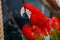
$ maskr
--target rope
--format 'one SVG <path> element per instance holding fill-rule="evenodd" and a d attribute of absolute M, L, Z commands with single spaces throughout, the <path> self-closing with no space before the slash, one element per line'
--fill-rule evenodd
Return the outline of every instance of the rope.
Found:
<path fill-rule="evenodd" d="M 2 9 L 1 0 L 0 1 L 0 40 L 4 40 L 4 36 L 3 25 L 2 14 Z"/>

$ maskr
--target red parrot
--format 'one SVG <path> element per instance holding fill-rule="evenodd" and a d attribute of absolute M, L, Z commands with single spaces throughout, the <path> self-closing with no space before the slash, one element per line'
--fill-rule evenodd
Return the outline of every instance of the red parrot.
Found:
<path fill-rule="evenodd" d="M 34 6 L 30 4 L 24 4 L 24 7 L 32 12 L 30 18 L 30 22 L 35 25 L 39 25 L 39 22 L 43 22 L 44 24 L 43 20 L 44 22 L 46 20 L 46 16 L 37 8 Z"/>
<path fill-rule="evenodd" d="M 47 18 L 39 9 L 34 6 L 30 4 L 24 4 L 24 8 L 25 8 L 31 11 L 30 21 L 32 24 L 33 25 L 37 25 L 40 29 L 44 30 L 42 29 L 44 28 L 48 30 L 49 32 L 51 29 L 51 25 L 49 19 L 47 19 Z M 43 31 L 43 32 L 44 32 L 45 31 Z"/>
<path fill-rule="evenodd" d="M 35 37 L 32 27 L 26 24 L 25 24 L 22 29 L 22 32 L 25 37 L 30 40 L 35 40 L 34 37 Z"/>

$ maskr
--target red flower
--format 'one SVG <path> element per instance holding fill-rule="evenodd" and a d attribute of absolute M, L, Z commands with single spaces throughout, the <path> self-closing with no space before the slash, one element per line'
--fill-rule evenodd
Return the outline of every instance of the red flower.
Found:
<path fill-rule="evenodd" d="M 42 33 L 41 29 L 37 26 L 34 27 L 36 28 L 33 28 L 36 34 L 39 35 Z"/>
<path fill-rule="evenodd" d="M 60 30 L 60 23 L 58 18 L 57 17 L 53 17 L 52 19 L 57 28 Z"/>
<path fill-rule="evenodd" d="M 54 24 L 51 18 L 47 18 L 46 25 L 47 31 L 50 32 L 54 25 Z"/>
<path fill-rule="evenodd" d="M 50 35 L 49 34 L 46 28 L 43 28 L 42 31 L 42 33 L 46 36 Z"/>
<path fill-rule="evenodd" d="M 35 36 L 37 33 L 38 37 L 42 32 L 41 29 L 37 26 L 32 25 L 34 26 L 30 26 L 26 24 L 25 24 L 22 29 L 22 32 L 25 37 L 29 40 L 35 40 Z"/>
<path fill-rule="evenodd" d="M 26 24 L 26 25 L 23 26 L 22 31 L 23 35 L 28 39 L 30 40 L 34 40 L 34 38 L 35 36 L 33 31 L 31 30 L 33 30 L 32 27 Z"/>
<path fill-rule="evenodd" d="M 53 22 L 56 22 L 54 23 L 58 22 L 59 24 L 59 19 L 56 17 L 52 17 Z"/>

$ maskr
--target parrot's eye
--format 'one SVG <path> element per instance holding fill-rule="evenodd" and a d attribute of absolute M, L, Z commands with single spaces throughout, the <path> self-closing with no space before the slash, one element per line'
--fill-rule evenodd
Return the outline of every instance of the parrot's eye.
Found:
<path fill-rule="evenodd" d="M 27 9 L 23 9 L 25 8 L 23 6 L 20 11 L 22 18 L 23 16 L 23 15 L 25 12 L 26 10 L 26 13 L 29 19 L 30 19 L 31 13 L 31 11 Z"/>

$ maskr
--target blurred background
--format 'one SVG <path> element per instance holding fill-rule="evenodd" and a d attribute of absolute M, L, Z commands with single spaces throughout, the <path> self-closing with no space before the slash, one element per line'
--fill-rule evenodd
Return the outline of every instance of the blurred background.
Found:
<path fill-rule="evenodd" d="M 4 4 L 6 4 L 10 11 L 12 12 L 13 17 L 21 30 L 22 29 L 22 27 L 25 23 L 22 17 L 21 17 L 21 15 L 17 15 L 20 14 L 20 11 L 23 6 L 23 3 L 22 0 L 2 0 L 3 22 L 4 23 L 4 34 L 5 34 L 5 40 L 22 40 L 21 34 L 17 31 L 17 29 L 10 25 L 9 22 L 10 19 L 9 18 L 8 14 L 7 13 L 6 9 L 5 9 Z M 51 5 L 54 5 L 54 3 L 53 3 L 54 1 L 52 1 L 52 4 L 50 3 L 51 1 L 48 0 L 45 0 L 46 1 L 49 3 L 49 5 L 48 4 L 44 4 L 44 2 L 43 2 L 44 0 L 25 0 L 24 2 L 26 3 L 34 5 L 36 7 L 43 12 L 44 15 L 46 15 L 47 17 L 52 17 L 53 15 L 56 15 L 56 16 L 59 15 L 59 13 L 56 15 L 57 10 L 59 10 L 59 6 L 60 6 L 60 4 L 57 3 L 60 3 L 59 1 L 56 0 L 57 1 L 56 3 L 58 4 L 58 7 L 52 6 Z M 52 12 L 52 10 L 54 11 Z M 52 9 L 52 8 L 54 8 Z M 19 13 L 17 14 L 17 13 Z M 50 6 L 49 5 L 50 5 Z M 51 6 L 51 7 L 50 7 Z M 55 8 L 54 7 L 55 7 Z M 58 18 L 59 18 L 59 17 Z"/>

